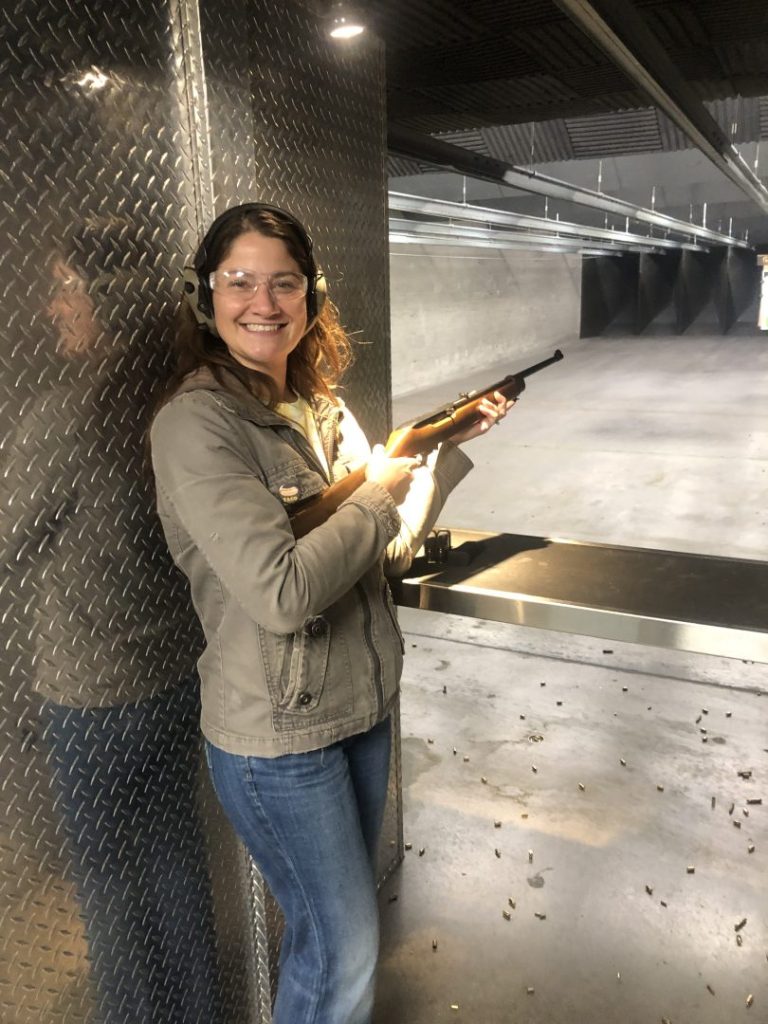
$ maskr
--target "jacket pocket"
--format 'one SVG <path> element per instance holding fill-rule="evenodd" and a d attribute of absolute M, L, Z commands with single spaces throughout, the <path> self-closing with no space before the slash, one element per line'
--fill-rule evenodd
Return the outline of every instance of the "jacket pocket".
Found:
<path fill-rule="evenodd" d="M 260 644 L 269 682 L 270 693 L 276 711 L 281 714 L 307 715 L 317 708 L 323 694 L 327 672 L 331 635 L 331 625 L 323 616 L 315 616 L 307 621 L 301 630 L 285 635 L 273 634 L 259 626 Z"/>

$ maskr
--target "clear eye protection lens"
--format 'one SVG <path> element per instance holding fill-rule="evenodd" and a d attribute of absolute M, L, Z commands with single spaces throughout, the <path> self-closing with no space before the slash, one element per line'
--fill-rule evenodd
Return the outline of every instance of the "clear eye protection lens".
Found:
<path fill-rule="evenodd" d="M 234 270 L 213 272 L 208 279 L 211 290 L 220 295 L 238 296 L 240 297 L 254 295 L 262 284 L 266 285 L 273 298 L 291 298 L 306 294 L 308 283 L 304 275 L 293 273 L 287 273 L 268 275 L 258 275 L 247 271 Z"/>

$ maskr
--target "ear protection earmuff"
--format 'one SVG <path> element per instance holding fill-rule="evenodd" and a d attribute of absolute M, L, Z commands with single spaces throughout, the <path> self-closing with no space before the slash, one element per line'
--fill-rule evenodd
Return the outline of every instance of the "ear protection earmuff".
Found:
<path fill-rule="evenodd" d="M 192 265 L 184 268 L 183 273 L 184 294 L 200 326 L 204 326 L 214 334 L 218 334 L 215 325 L 213 310 L 213 298 L 208 277 L 213 269 L 208 264 L 208 255 L 223 228 L 234 219 L 252 212 L 268 212 L 291 225 L 296 231 L 304 248 L 308 266 L 308 288 L 306 296 L 308 322 L 312 323 L 321 312 L 327 295 L 326 278 L 318 268 L 314 257 L 312 239 L 302 224 L 293 215 L 282 209 L 265 203 L 247 203 L 230 208 L 214 220 L 195 254 Z"/>

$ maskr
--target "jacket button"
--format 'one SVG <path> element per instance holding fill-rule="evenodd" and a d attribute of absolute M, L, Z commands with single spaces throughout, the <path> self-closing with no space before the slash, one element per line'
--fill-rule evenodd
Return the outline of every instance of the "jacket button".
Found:
<path fill-rule="evenodd" d="M 312 694 L 306 691 L 301 691 L 298 695 L 297 701 L 300 706 L 306 706 L 311 702 L 312 698 Z"/>
<path fill-rule="evenodd" d="M 315 638 L 324 636 L 328 629 L 328 622 L 321 616 L 317 616 L 310 619 L 305 623 L 304 632 L 308 635 Z"/>

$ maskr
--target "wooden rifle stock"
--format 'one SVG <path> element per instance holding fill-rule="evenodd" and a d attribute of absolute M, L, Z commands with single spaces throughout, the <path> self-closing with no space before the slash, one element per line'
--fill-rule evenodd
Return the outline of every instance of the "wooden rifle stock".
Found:
<path fill-rule="evenodd" d="M 478 408 L 483 400 L 498 391 L 508 400 L 517 398 L 525 388 L 525 378 L 564 358 L 559 348 L 552 356 L 516 374 L 512 374 L 482 390 L 460 395 L 457 400 L 397 428 L 389 436 L 385 448 L 389 457 L 413 457 L 427 454 L 454 435 L 468 428 L 483 417 Z M 308 499 L 290 512 L 291 527 L 296 538 L 300 538 L 328 519 L 354 492 L 366 480 L 366 466 L 363 465 L 316 496 Z"/>

